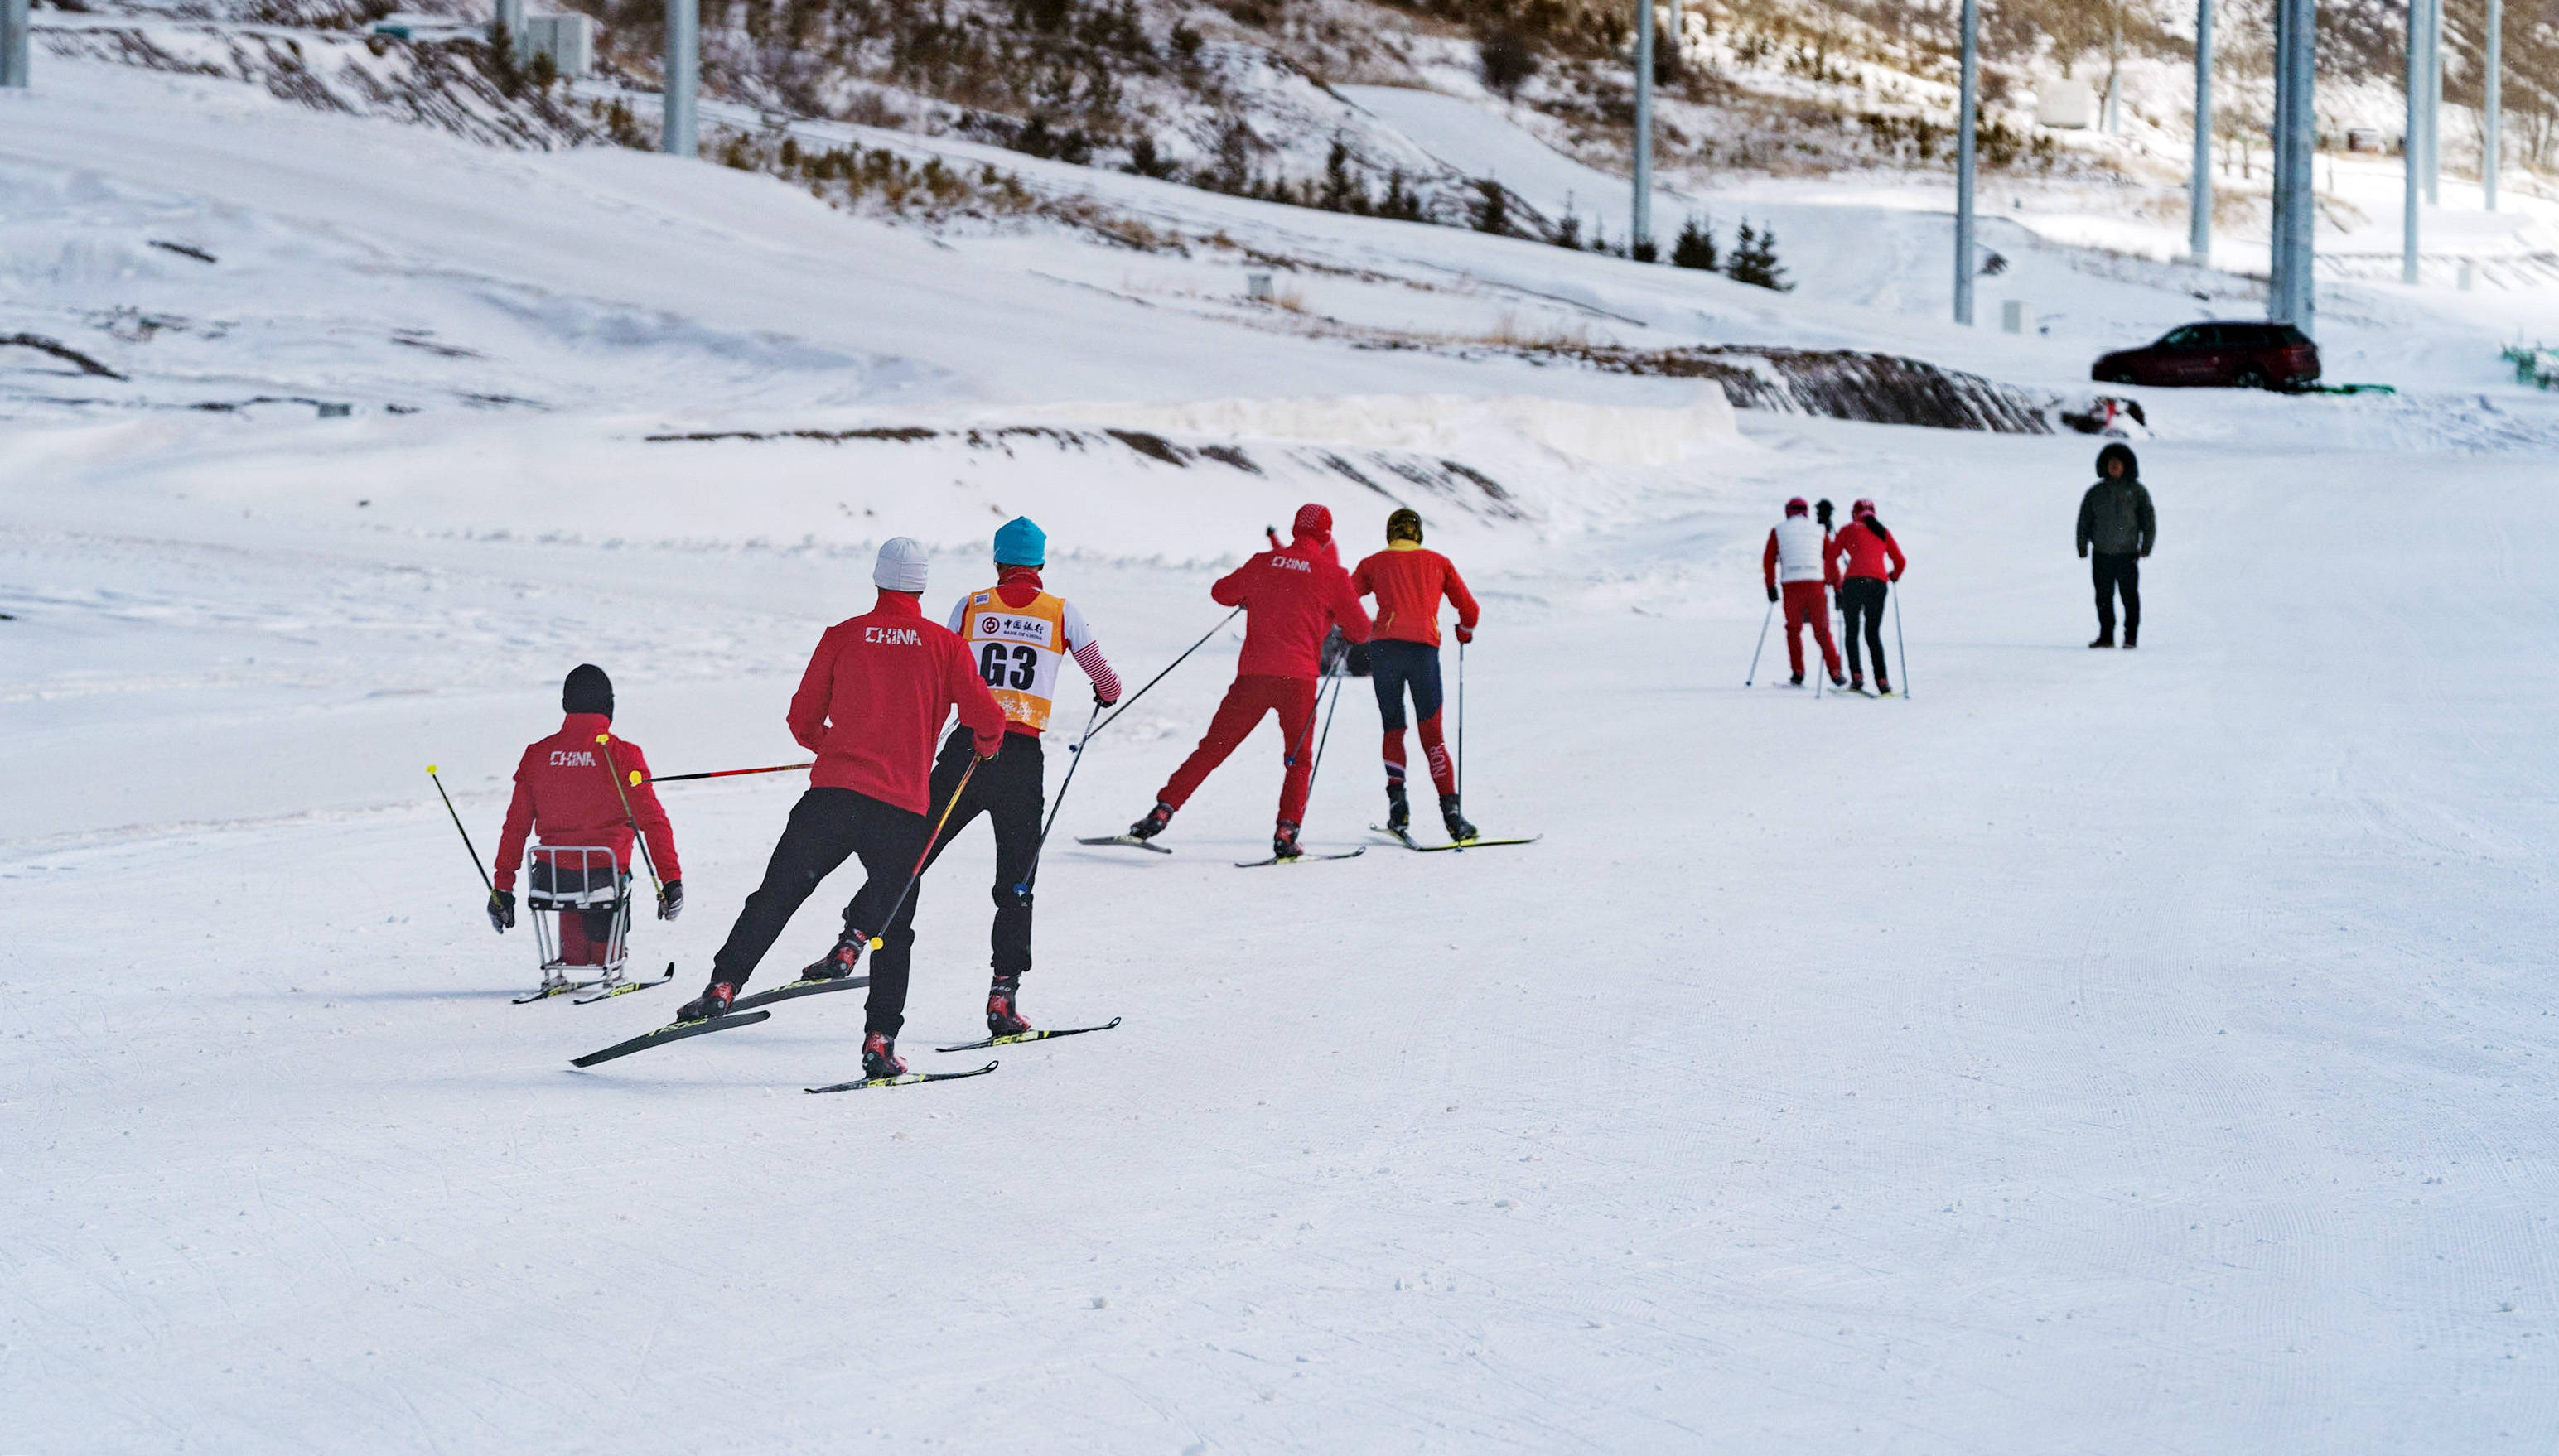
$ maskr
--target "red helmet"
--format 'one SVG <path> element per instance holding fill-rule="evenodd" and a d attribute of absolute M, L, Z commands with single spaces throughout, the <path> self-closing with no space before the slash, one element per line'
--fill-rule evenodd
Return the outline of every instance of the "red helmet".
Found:
<path fill-rule="evenodd" d="M 1785 508 L 1785 512 L 1788 516 L 1803 515 L 1809 512 L 1809 504 L 1802 498 L 1798 497 L 1787 501 Z"/>
<path fill-rule="evenodd" d="M 1852 519 L 1860 519 L 1874 514 L 1876 510 L 1875 502 L 1871 499 L 1860 499 L 1853 504 L 1852 510 Z"/>

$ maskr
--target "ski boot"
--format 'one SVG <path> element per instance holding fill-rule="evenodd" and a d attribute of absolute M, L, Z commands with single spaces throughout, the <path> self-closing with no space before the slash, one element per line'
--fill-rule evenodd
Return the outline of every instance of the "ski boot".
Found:
<path fill-rule="evenodd" d="M 843 939 L 825 956 L 803 969 L 800 978 L 807 981 L 837 981 L 851 976 L 866 944 L 863 938 L 848 937 Z"/>
<path fill-rule="evenodd" d="M 1168 824 L 1175 811 L 1170 805 L 1158 801 L 1147 814 L 1130 825 L 1128 831 L 1129 837 L 1142 841 L 1151 839 L 1161 832 Z"/>
<path fill-rule="evenodd" d="M 1847 688 L 1847 682 L 1841 673 L 1834 671 L 1830 675 L 1830 683 L 1835 690 Z"/>
<path fill-rule="evenodd" d="M 865 1036 L 861 1054 L 864 1080 L 874 1080 L 905 1075 L 909 1070 L 906 1064 L 895 1055 L 893 1037 L 872 1031 Z"/>
<path fill-rule="evenodd" d="M 680 1022 L 708 1019 L 727 1013 L 736 996 L 737 988 L 733 983 L 722 981 L 712 981 L 700 996 L 678 1008 L 676 1019 Z"/>
<path fill-rule="evenodd" d="M 1411 819 L 1410 806 L 1405 785 L 1401 780 L 1389 781 L 1386 792 L 1390 804 L 1387 827 L 1391 833 L 1404 834 L 1409 828 Z"/>
<path fill-rule="evenodd" d="M 1850 691 L 1865 692 L 1865 682 L 1862 673 L 1852 675 L 1847 685 Z"/>
<path fill-rule="evenodd" d="M 2137 646 L 2138 629 L 2128 625 L 2124 632 L 2122 645 L 2124 650 L 2135 650 Z"/>
<path fill-rule="evenodd" d="M 1892 690 L 1887 679 L 1879 673 L 1876 685 L 1878 696 L 1887 696 L 1892 695 Z"/>
<path fill-rule="evenodd" d="M 1444 826 L 1452 841 L 1463 843 L 1479 838 L 1479 829 L 1464 818 L 1459 807 L 1459 796 L 1452 794 L 1442 794 L 1439 799 Z"/>
<path fill-rule="evenodd" d="M 985 1022 L 990 1037 L 1000 1037 L 1032 1030 L 1031 1024 L 1019 1014 L 1017 1005 L 1018 983 L 1016 978 L 997 976 L 991 983 L 985 1011 Z"/>
<path fill-rule="evenodd" d="M 2111 630 L 2102 631 L 2097 638 L 2088 644 L 2089 649 L 2113 649 L 2115 644 Z"/>
<path fill-rule="evenodd" d="M 1298 826 L 1295 822 L 1282 819 L 1277 821 L 1273 840 L 1274 858 L 1280 861 L 1286 861 L 1298 858 L 1303 853 L 1298 841 Z"/>
<path fill-rule="evenodd" d="M 1803 686 L 1805 679 L 1805 673 L 1799 670 L 1792 673 L 1790 680 L 1790 685 L 1798 687 Z"/>

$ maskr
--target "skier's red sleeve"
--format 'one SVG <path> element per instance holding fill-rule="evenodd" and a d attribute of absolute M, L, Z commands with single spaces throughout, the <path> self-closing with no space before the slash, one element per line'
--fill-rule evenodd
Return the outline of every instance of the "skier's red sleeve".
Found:
<path fill-rule="evenodd" d="M 498 843 L 493 871 L 495 888 L 500 891 L 511 891 L 516 881 L 517 867 L 523 856 L 527 840 L 532 827 L 535 805 L 528 779 L 530 751 L 520 763 L 515 779 L 513 795 Z"/>
<path fill-rule="evenodd" d="M 1471 633 L 1478 622 L 1479 608 L 1477 601 L 1473 598 L 1454 565 L 1443 557 L 1442 562 L 1445 569 L 1444 591 L 1448 601 L 1458 610 L 1458 625 Z"/>
<path fill-rule="evenodd" d="M 1763 574 L 1767 588 L 1773 591 L 1777 585 L 1777 568 L 1779 557 L 1779 543 L 1777 533 L 1772 527 L 1763 552 Z"/>
<path fill-rule="evenodd" d="M 1234 607 L 1243 605 L 1247 597 L 1248 576 L 1258 561 L 1258 557 L 1214 583 L 1211 590 L 1212 599 L 1219 604 Z"/>
<path fill-rule="evenodd" d="M 1361 603 L 1348 574 L 1334 566 L 1329 568 L 1326 586 L 1329 595 L 1331 615 L 1343 630 L 1346 640 L 1352 643 L 1366 643 L 1371 640 L 1373 629 L 1372 621 Z"/>
<path fill-rule="evenodd" d="M 788 709 L 787 723 L 796 743 L 813 752 L 822 752 L 825 746 L 827 719 L 831 691 L 831 673 L 836 645 L 831 627 L 813 655 Z"/>
<path fill-rule="evenodd" d="M 1354 594 L 1361 596 L 1371 596 L 1376 594 L 1377 587 L 1369 568 L 1370 558 L 1364 558 L 1352 572 L 1352 582 Z"/>
<path fill-rule="evenodd" d="M 982 758 L 994 756 L 1002 746 L 1007 718 L 1003 707 L 993 698 L 966 649 L 957 638 L 945 638 L 945 691 L 956 706 L 961 722 L 972 730 L 976 752 Z"/>
<path fill-rule="evenodd" d="M 1897 583 L 1907 566 L 1906 557 L 1897 542 L 1897 538 L 1887 535 L 1884 539 L 1884 544 L 1892 564 L 1889 579 Z"/>
<path fill-rule="evenodd" d="M 652 777 L 645 756 L 638 746 L 617 738 L 616 763 L 621 770 L 632 815 L 645 838 L 661 881 L 680 880 L 681 871 L 670 820 L 648 778 Z M 634 773 L 642 780 L 636 786 L 629 783 Z"/>

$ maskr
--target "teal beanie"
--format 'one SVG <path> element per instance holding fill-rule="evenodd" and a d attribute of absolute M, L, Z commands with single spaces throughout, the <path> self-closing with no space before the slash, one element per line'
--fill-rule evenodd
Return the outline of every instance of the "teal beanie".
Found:
<path fill-rule="evenodd" d="M 1045 565 L 1045 534 L 1039 526 L 1026 516 L 1017 516 L 997 529 L 993 538 L 993 559 L 997 565 L 1040 567 Z"/>

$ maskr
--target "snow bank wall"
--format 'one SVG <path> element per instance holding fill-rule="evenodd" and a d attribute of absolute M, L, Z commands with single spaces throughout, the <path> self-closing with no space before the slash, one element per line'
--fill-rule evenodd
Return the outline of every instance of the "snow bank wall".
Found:
<path fill-rule="evenodd" d="M 1201 437 L 1292 441 L 1429 453 L 1484 454 L 1488 444 L 1509 437 L 1584 462 L 1605 465 L 1644 466 L 1675 464 L 1697 449 L 1739 441 L 1733 408 L 1723 389 L 1706 388 L 1685 408 L 1609 406 L 1530 396 L 1381 395 L 1292 398 L 1228 398 L 1176 403 L 1066 403 L 1021 411 L 1038 417 Z"/>

